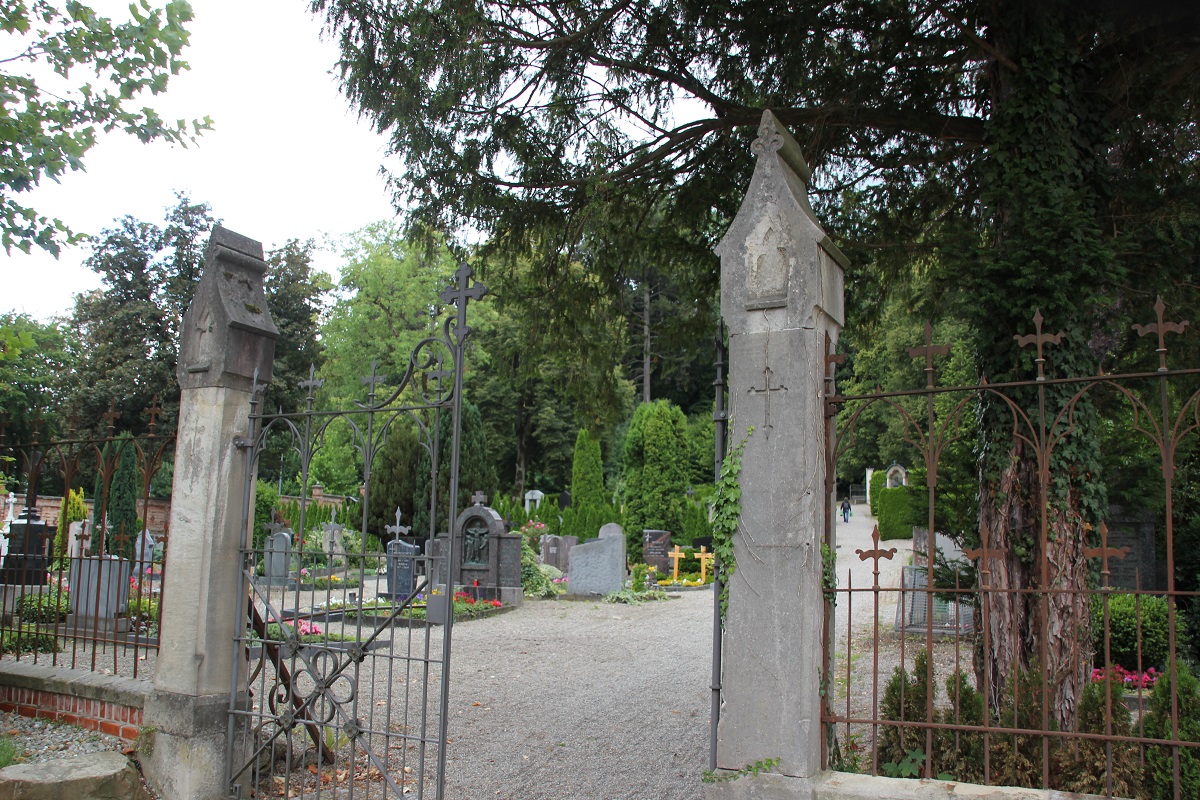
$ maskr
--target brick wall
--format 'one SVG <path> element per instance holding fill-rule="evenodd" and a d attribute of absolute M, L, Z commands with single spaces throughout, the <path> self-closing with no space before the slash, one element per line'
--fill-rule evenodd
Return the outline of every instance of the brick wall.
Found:
<path fill-rule="evenodd" d="M 149 500 L 148 509 L 143 507 L 143 503 L 139 499 L 137 506 L 139 516 L 145 516 L 148 528 L 160 541 L 169 521 L 171 503 L 169 499 L 153 498 Z M 56 527 L 62 504 L 62 497 L 40 496 L 37 501 L 37 506 L 40 517 L 51 528 Z M 25 509 L 24 497 L 16 497 L 13 509 L 14 519 Z M 93 513 L 93 501 L 87 498 L 84 503 L 90 520 Z M 0 507 L 0 527 L 3 523 L 3 507 Z"/>
<path fill-rule="evenodd" d="M 136 741 L 142 724 L 145 699 L 152 687 L 149 681 L 138 680 L 23 662 L 5 662 L 0 665 L 0 710 L 70 724 L 116 736 L 130 742 Z"/>

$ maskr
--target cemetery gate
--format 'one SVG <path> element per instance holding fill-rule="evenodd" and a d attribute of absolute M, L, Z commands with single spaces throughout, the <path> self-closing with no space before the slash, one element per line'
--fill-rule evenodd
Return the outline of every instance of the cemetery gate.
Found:
<path fill-rule="evenodd" d="M 242 591 L 237 615 L 244 623 L 233 658 L 227 743 L 229 797 L 378 798 L 443 798 L 453 607 L 445 569 L 456 557 L 452 535 L 444 554 L 423 546 L 457 517 L 464 343 L 468 334 L 466 305 L 487 292 L 464 263 L 440 299 L 455 306 L 438 332 L 415 345 L 402 376 L 373 373 L 362 378 L 364 400 L 347 410 L 323 410 L 319 398 L 323 381 L 312 375 L 301 384 L 307 396 L 302 412 L 270 414 L 262 411 L 261 387 L 256 387 L 246 440 L 241 441 L 248 467 L 243 502 Z M 417 486 L 421 531 L 397 509 L 385 525 L 371 515 L 373 478 L 388 436 L 415 435 L 422 453 Z M 363 478 L 358 497 L 330 497 L 315 487 L 313 469 L 324 448 L 352 448 Z M 256 472 L 270 460 L 298 471 L 299 498 L 273 510 L 256 508 Z"/>

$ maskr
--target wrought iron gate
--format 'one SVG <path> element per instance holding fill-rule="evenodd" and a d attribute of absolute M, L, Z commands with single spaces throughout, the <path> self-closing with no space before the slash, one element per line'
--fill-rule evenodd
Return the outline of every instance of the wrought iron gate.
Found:
<path fill-rule="evenodd" d="M 457 306 L 439 332 L 414 346 L 406 372 L 396 380 L 373 372 L 362 380 L 367 399 L 348 411 L 317 410 L 317 392 L 323 382 L 313 375 L 301 384 L 308 396 L 302 413 L 261 413 L 261 391 L 255 391 L 245 449 L 248 465 L 243 507 L 242 586 L 238 620 L 245 620 L 231 667 L 231 694 L 227 741 L 229 797 L 365 798 L 444 797 L 453 586 L 439 586 L 439 561 L 454 561 L 454 536 L 438 558 L 424 544 L 438 532 L 439 521 L 453 522 L 457 512 L 462 383 L 467 301 L 481 299 L 487 288 L 472 282 L 472 269 L 461 264 L 454 285 L 441 293 L 442 302 Z M 383 530 L 369 530 L 368 519 L 373 467 L 387 437 L 401 425 L 414 426 L 429 463 L 429 530 L 415 531 L 399 517 Z M 277 450 L 281 439 L 298 455 L 301 491 L 291 520 L 279 513 L 270 524 L 254 526 L 257 462 L 270 442 Z M 363 482 L 359 498 L 330 499 L 311 494 L 310 467 L 333 432 L 349 437 L 361 461 Z M 439 466 L 439 455 L 449 451 L 449 470 Z M 332 507 L 346 508 L 339 524 Z M 439 497 L 439 477 L 446 483 Z"/>

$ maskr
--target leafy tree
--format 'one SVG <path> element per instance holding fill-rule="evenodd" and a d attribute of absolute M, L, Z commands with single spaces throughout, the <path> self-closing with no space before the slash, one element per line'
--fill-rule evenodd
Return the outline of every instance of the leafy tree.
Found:
<path fill-rule="evenodd" d="M 625 523 L 628 556 L 631 563 L 641 559 L 643 529 L 654 529 L 682 532 L 687 488 L 687 456 L 686 419 L 680 409 L 664 400 L 639 405 L 633 416 L 625 441 L 624 452 L 625 478 Z"/>
<path fill-rule="evenodd" d="M 286 410 L 295 410 L 303 407 L 304 391 L 298 385 L 309 376 L 310 367 L 321 369 L 324 358 L 324 349 L 319 334 L 325 295 L 333 289 L 328 274 L 312 269 L 312 260 L 315 249 L 315 241 L 290 239 L 281 247 L 267 253 L 268 270 L 265 277 L 265 290 L 268 308 L 280 333 L 276 343 L 272 382 L 265 395 L 265 408 L 280 407 Z"/>
<path fill-rule="evenodd" d="M 376 222 L 348 236 L 344 244 L 341 278 L 328 318 L 323 324 L 320 337 L 325 348 L 326 366 L 321 376 L 327 381 L 323 390 L 328 402 L 334 405 L 365 399 L 362 377 L 370 375 L 375 362 L 377 373 L 395 383 L 408 371 L 411 352 L 420 340 L 436 333 L 441 313 L 438 293 L 448 285 L 456 265 L 448 250 L 436 242 L 428 248 L 415 239 L 409 239 L 391 222 Z"/>
<path fill-rule="evenodd" d="M 139 534 L 137 504 L 140 496 L 138 460 L 134 441 L 128 433 L 123 433 L 105 445 L 101 457 L 103 463 L 114 468 L 108 481 L 103 474 L 97 474 L 94 492 L 93 533 L 90 543 L 92 555 L 115 555 L 129 559 L 133 558 L 137 538 Z"/>
<path fill-rule="evenodd" d="M 131 21 L 119 22 L 97 14 L 92 8 L 73 0 L 63 3 L 50 0 L 9 3 L 0 13 L 0 28 L 13 40 L 8 43 L 16 53 L 5 59 L 0 78 L 0 92 L 5 100 L 0 109 L 0 125 L 5 132 L 0 150 L 0 241 L 9 253 L 14 246 L 27 252 L 35 245 L 57 255 L 63 242 L 74 238 L 64 222 L 43 216 L 17 200 L 20 194 L 34 189 L 45 176 L 56 181 L 68 171 L 83 169 L 83 156 L 95 145 L 99 131 L 121 130 L 145 143 L 157 139 L 184 145 L 212 125 L 210 120 L 168 123 L 149 107 L 135 105 L 140 95 L 164 93 L 170 77 L 189 67 L 180 57 L 190 37 L 184 25 L 192 20 L 192 10 L 187 0 L 171 0 L 162 8 L 153 8 L 145 1 L 130 5 Z M 74 85 L 70 74 L 82 70 L 94 71 L 97 81 Z"/>
<path fill-rule="evenodd" d="M 94 240 L 86 265 L 101 275 L 106 288 L 78 295 L 71 321 L 78 344 L 68 402 L 81 419 L 93 423 L 112 407 L 120 416 L 120 428 L 144 433 L 148 422 L 143 413 L 156 396 L 165 410 L 158 424 L 174 427 L 179 395 L 175 376 L 179 326 L 203 266 L 203 243 L 214 224 L 208 204 L 194 204 L 182 193 L 176 206 L 168 212 L 164 228 L 126 216 Z"/>
<path fill-rule="evenodd" d="M 0 315 L 0 330 L 10 331 L 14 344 L 0 361 L 0 416 L 5 422 L 5 439 L 10 443 L 25 443 L 30 441 L 35 413 L 43 412 L 42 440 L 46 440 L 47 428 L 56 422 L 53 414 L 61 404 L 61 376 L 68 371 L 69 360 L 67 331 L 60 322 L 41 323 L 27 316 L 10 313 Z"/>
<path fill-rule="evenodd" d="M 413 218 L 445 224 L 468 220 L 492 235 L 492 248 L 520 251 L 538 239 L 548 280 L 565 273 L 578 246 L 612 230 L 611 250 L 629 246 L 626 260 L 600 257 L 587 264 L 601 286 L 621 287 L 628 260 L 669 247 L 681 282 L 716 288 L 716 260 L 704 254 L 727 227 L 752 170 L 751 132 L 766 107 L 794 130 L 817 175 L 814 203 L 855 265 L 847 279 L 851 323 L 877 315 L 886 296 L 918 275 L 931 280 L 914 310 L 935 317 L 953 314 L 969 325 L 978 373 L 994 382 L 1033 376 L 1032 358 L 1012 338 L 1029 332 L 1037 308 L 1064 340 L 1048 352 L 1050 376 L 1096 373 L 1091 334 L 1113 320 L 1117 303 L 1173 288 L 1194 304 L 1195 290 L 1178 284 L 1195 269 L 1200 213 L 1195 194 L 1200 47 L 1193 10 L 1161 4 L 1006 3 L 988 0 L 794 4 L 785 13 L 772 3 L 580 3 L 564 9 L 543 0 L 437 8 L 372 0 L 313 0 L 342 45 L 344 90 L 402 155 Z M 1085 533 L 1102 508 L 1095 409 L 1079 407 L 1076 433 L 1059 447 L 1051 472 L 1068 477 L 1043 496 L 1030 450 L 1011 441 L 1011 424 L 994 402 L 979 408 L 980 523 L 992 546 L 1026 554 L 989 597 L 991 621 L 1004 630 L 980 664 L 991 672 L 989 705 L 1000 705 L 1007 687 L 1044 650 L 1044 668 L 1058 678 L 1046 703 L 1057 725 L 1071 724 L 1083 680 L 1075 655 L 1087 637 L 1087 606 L 1073 592 L 1056 593 L 1049 616 L 1062 636 L 1043 628 L 1029 603 L 1043 557 L 1058 588 L 1086 587 Z M 1048 536 L 1029 535 L 1043 507 L 1051 507 Z"/>

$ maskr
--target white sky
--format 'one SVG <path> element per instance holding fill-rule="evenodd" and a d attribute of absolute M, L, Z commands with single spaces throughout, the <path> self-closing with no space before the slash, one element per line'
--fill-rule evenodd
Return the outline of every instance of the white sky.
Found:
<path fill-rule="evenodd" d="M 386 142 L 350 111 L 331 71 L 338 54 L 334 42 L 320 40 L 320 21 L 306 12 L 300 0 L 191 0 L 196 17 L 190 25 L 191 41 L 183 56 L 192 69 L 173 78 L 165 95 L 138 103 L 154 105 L 166 120 L 212 117 L 215 127 L 187 149 L 160 144 L 142 145 L 132 137 L 115 133 L 102 139 L 84 158 L 86 172 L 68 173 L 58 185 L 49 180 L 20 199 L 45 216 L 61 218 L 76 231 L 95 234 L 125 214 L 160 225 L 177 189 L 188 192 L 193 202 L 210 202 L 213 216 L 234 231 L 262 241 L 268 250 L 290 238 L 315 238 L 343 234 L 395 214 L 379 171 Z M 0 314 L 13 309 L 41 319 L 70 312 L 77 292 L 100 287 L 99 276 L 82 266 L 86 248 L 65 248 L 58 262 L 44 252 L 0 254 Z M 124 21 L 126 2 L 92 2 L 99 12 Z M 319 255 L 316 266 L 336 275 L 337 255 L 329 251 Z"/>

